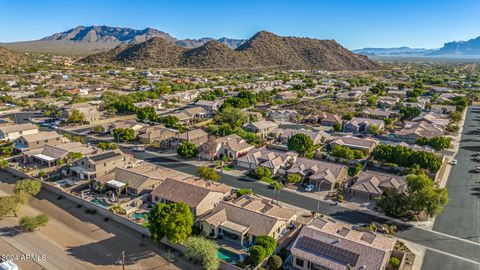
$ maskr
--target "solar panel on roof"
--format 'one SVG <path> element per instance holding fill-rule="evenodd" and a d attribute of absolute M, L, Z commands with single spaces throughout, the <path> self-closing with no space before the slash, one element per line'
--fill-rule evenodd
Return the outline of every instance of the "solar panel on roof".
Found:
<path fill-rule="evenodd" d="M 298 240 L 297 244 L 299 248 L 303 249 L 309 252 L 315 253 L 319 255 L 327 258 L 331 260 L 339 262 L 345 265 L 349 264 L 350 265 L 356 265 L 359 257 L 359 254 L 338 247 L 328 243 L 322 242 L 318 240 L 311 238 L 307 237 L 303 237 Z"/>

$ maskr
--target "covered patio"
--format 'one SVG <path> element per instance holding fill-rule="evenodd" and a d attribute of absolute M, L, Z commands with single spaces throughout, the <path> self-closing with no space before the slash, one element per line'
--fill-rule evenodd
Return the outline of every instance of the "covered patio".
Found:
<path fill-rule="evenodd" d="M 223 239 L 228 240 L 239 243 L 242 248 L 244 243 L 245 242 L 249 242 L 248 235 L 249 228 L 239 224 L 229 221 L 225 221 L 218 227 L 219 233 L 218 231 L 218 235 L 223 237 Z"/>
<path fill-rule="evenodd" d="M 79 166 L 75 166 L 70 168 L 72 176 L 75 177 L 82 179 L 93 180 L 96 176 L 96 172 L 88 170 L 83 167 Z"/>

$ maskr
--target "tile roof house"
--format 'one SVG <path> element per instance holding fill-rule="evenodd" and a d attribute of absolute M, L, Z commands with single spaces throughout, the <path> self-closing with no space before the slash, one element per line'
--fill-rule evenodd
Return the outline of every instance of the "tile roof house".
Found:
<path fill-rule="evenodd" d="M 269 118 L 270 119 L 274 121 L 283 122 L 295 121 L 297 119 L 298 113 L 296 110 L 269 110 L 268 116 Z"/>
<path fill-rule="evenodd" d="M 243 126 L 244 130 L 257 134 L 260 138 L 267 138 L 272 131 L 276 129 L 276 128 L 280 125 L 276 123 L 271 121 L 266 120 L 262 120 L 262 121 L 248 123 Z"/>
<path fill-rule="evenodd" d="M 207 181 L 200 179 L 194 179 L 178 180 L 170 178 L 167 178 L 151 192 L 152 201 L 164 203 L 183 202 L 187 204 L 195 217 L 204 215 L 209 212 L 220 202 L 231 193 L 231 188 L 224 184 Z"/>
<path fill-rule="evenodd" d="M 354 117 L 349 121 L 346 122 L 343 127 L 345 132 L 359 133 L 363 133 L 368 132 L 369 128 L 374 125 L 378 127 L 379 130 L 382 130 L 384 127 L 384 121 L 382 120 L 373 119 L 365 118 Z"/>
<path fill-rule="evenodd" d="M 367 108 L 362 112 L 363 116 L 376 119 L 383 119 L 393 117 L 391 116 L 395 113 L 393 111 L 387 110 L 374 109 L 370 108 Z"/>
<path fill-rule="evenodd" d="M 327 190 L 332 190 L 338 187 L 344 182 L 347 177 L 348 173 L 348 169 L 345 165 L 310 159 L 302 158 L 297 158 L 291 167 L 285 172 L 288 174 L 298 174 L 311 183 L 317 185 L 320 189 Z"/>
<path fill-rule="evenodd" d="M 254 170 L 258 166 L 270 169 L 273 175 L 279 173 L 284 173 L 285 169 L 292 163 L 295 161 L 298 156 L 298 154 L 294 152 L 283 152 L 275 151 L 264 148 L 259 149 L 255 147 L 243 156 L 237 159 L 237 166 L 243 168 L 250 170 Z"/>
<path fill-rule="evenodd" d="M 112 151 L 108 151 L 84 157 L 83 158 L 73 162 L 73 164 L 70 168 L 68 174 L 81 179 L 85 179 L 92 180 L 108 173 L 117 167 L 126 167 L 130 161 L 129 157 L 119 150 L 114 150 Z"/>
<path fill-rule="evenodd" d="M 395 106 L 400 100 L 400 98 L 399 97 L 391 96 L 383 96 L 379 98 L 377 102 L 377 105 L 382 108 L 391 108 Z"/>
<path fill-rule="evenodd" d="M 149 163 L 143 163 L 143 164 L 130 168 L 125 168 L 117 167 L 107 174 L 96 178 L 94 183 L 101 183 L 108 187 L 121 192 L 124 188 L 126 193 L 132 196 L 139 196 L 151 192 L 163 181 L 168 178 L 182 179 L 188 177 L 188 175 L 180 172 Z"/>
<path fill-rule="evenodd" d="M 386 268 L 397 241 L 393 238 L 377 234 L 364 230 L 359 230 L 355 227 L 351 225 L 330 219 L 318 219 L 313 220 L 309 225 L 303 227 L 293 244 L 291 248 L 292 260 L 292 268 L 304 270 L 313 269 L 320 269 L 343 270 L 347 269 L 370 270 L 382 270 Z"/>
<path fill-rule="evenodd" d="M 208 140 L 208 133 L 207 133 L 201 129 L 197 129 L 193 130 L 187 131 L 186 132 L 178 134 L 177 137 L 177 147 L 181 142 L 182 141 L 188 141 L 196 145 L 197 147 L 207 142 Z"/>
<path fill-rule="evenodd" d="M 22 135 L 15 140 L 14 141 L 14 146 L 16 150 L 22 152 L 28 150 L 36 149 L 41 148 L 46 144 L 55 145 L 62 144 L 70 141 L 61 135 L 54 131 L 43 132 L 33 133 L 35 134 Z"/>
<path fill-rule="evenodd" d="M 211 113 L 217 111 L 223 103 L 221 100 L 212 100 L 214 101 L 206 100 L 198 100 L 195 104 L 196 106 L 201 107 L 207 111 Z"/>
<path fill-rule="evenodd" d="M 86 123 L 93 124 L 97 123 L 100 119 L 102 115 L 95 106 L 93 106 L 87 103 L 74 103 L 68 107 L 65 113 L 65 117 L 68 118 L 68 116 L 73 110 L 77 110 L 84 115 Z"/>
<path fill-rule="evenodd" d="M 432 123 L 425 121 L 421 121 L 419 122 L 406 122 L 403 128 L 399 130 L 394 132 L 393 135 L 395 138 L 400 139 L 409 143 L 414 144 L 418 138 L 422 137 L 429 138 L 441 136 L 444 136 L 445 131 L 445 127 Z"/>
<path fill-rule="evenodd" d="M 283 207 L 273 203 L 272 201 L 248 195 L 245 195 L 232 201 L 222 201 L 213 209 L 211 213 L 200 219 L 202 231 L 211 238 L 224 238 L 228 239 L 242 247 L 255 242 L 256 237 L 263 235 L 267 235 L 277 239 L 281 238 L 287 231 L 288 227 L 294 223 L 297 217 L 295 210 Z"/>
<path fill-rule="evenodd" d="M 319 117 L 320 117 L 320 124 L 326 126 L 333 126 L 333 125 L 338 123 L 342 123 L 342 121 L 341 117 L 335 114 L 329 113 L 321 113 Z"/>
<path fill-rule="evenodd" d="M 348 147 L 354 150 L 360 150 L 366 153 L 367 154 L 371 153 L 375 147 L 379 144 L 379 141 L 369 138 L 361 138 L 349 136 L 344 136 L 346 137 L 337 137 L 329 144 L 332 146 L 337 146 L 335 145 L 341 146 Z"/>
<path fill-rule="evenodd" d="M 83 155 L 89 155 L 97 152 L 96 148 L 88 147 L 79 142 L 66 142 L 66 143 L 54 145 L 47 144 L 40 148 L 30 150 L 22 153 L 24 163 L 30 163 L 34 162 L 48 167 L 56 165 L 61 165 L 61 161 L 62 159 L 64 164 L 68 159 L 68 154 L 74 152 L 79 153 Z"/>
<path fill-rule="evenodd" d="M 160 143 L 161 148 L 168 148 L 176 139 L 178 135 L 178 131 L 174 129 L 166 128 L 162 126 L 149 126 L 141 129 L 138 132 L 137 138 L 143 143 L 151 144 L 152 143 Z"/>
<path fill-rule="evenodd" d="M 279 142 L 283 144 L 287 144 L 289 139 L 293 136 L 300 133 L 309 136 L 312 140 L 314 144 L 319 144 L 324 143 L 329 140 L 331 139 L 331 135 L 323 131 L 315 131 L 303 129 L 294 129 L 288 128 L 284 129 L 280 128 L 276 128 L 272 133 L 274 137 L 275 136 Z"/>
<path fill-rule="evenodd" d="M 37 126 L 31 123 L 27 123 L 23 124 L 9 124 L 0 126 L 0 139 L 3 140 L 7 140 L 12 141 L 23 135 L 35 134 L 39 132 Z"/>
<path fill-rule="evenodd" d="M 232 134 L 227 136 L 218 138 L 213 140 L 209 140 L 209 141 L 202 145 L 201 150 L 199 154 L 201 158 L 209 160 L 220 159 L 225 156 L 232 160 L 234 160 L 243 155 L 255 147 L 255 146 L 248 144 L 244 139 L 239 136 L 235 134 Z"/>
<path fill-rule="evenodd" d="M 350 191 L 352 196 L 356 196 L 365 199 L 370 200 L 382 195 L 384 191 L 388 189 L 392 189 L 398 192 L 402 192 L 406 186 L 406 181 L 405 177 L 391 174 L 373 171 L 361 171 L 355 183 L 350 187 Z"/>

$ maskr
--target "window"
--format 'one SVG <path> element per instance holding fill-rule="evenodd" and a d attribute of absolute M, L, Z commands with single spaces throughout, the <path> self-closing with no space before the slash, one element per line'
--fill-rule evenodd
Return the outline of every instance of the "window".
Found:
<path fill-rule="evenodd" d="M 296 258 L 296 265 L 302 267 L 304 266 L 304 261 L 302 259 Z"/>

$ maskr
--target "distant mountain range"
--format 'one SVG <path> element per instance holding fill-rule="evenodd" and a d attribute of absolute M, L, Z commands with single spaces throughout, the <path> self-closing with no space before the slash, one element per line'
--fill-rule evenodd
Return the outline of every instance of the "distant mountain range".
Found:
<path fill-rule="evenodd" d="M 145 41 L 153 37 L 159 37 L 186 48 L 195 48 L 203 45 L 214 38 L 189 39 L 179 40 L 164 32 L 153 28 L 147 28 L 142 30 L 138 30 L 127 28 L 104 26 L 79 26 L 64 32 L 57 33 L 39 40 L 20 42 L 6 43 L 0 44 L 1 46 L 21 52 L 32 52 L 49 53 L 73 55 L 87 55 L 112 49 L 122 44 L 137 44 Z M 246 40 L 224 38 L 218 39 L 218 41 L 234 49 L 243 43 Z"/>
<path fill-rule="evenodd" d="M 224 41 L 210 40 L 198 47 L 191 43 L 193 48 L 184 48 L 188 45 L 179 46 L 177 42 L 172 42 L 165 38 L 155 37 L 138 44 L 123 44 L 111 50 L 91 55 L 83 59 L 83 62 L 101 64 L 115 64 L 140 67 L 157 67 L 170 68 L 174 67 L 204 69 L 241 69 L 264 68 L 280 68 L 341 70 L 361 70 L 378 68 L 378 64 L 370 60 L 365 56 L 354 54 L 333 40 L 321 40 L 308 38 L 288 37 L 282 37 L 262 30 L 234 49 L 228 46 Z"/>
<path fill-rule="evenodd" d="M 355 53 L 361 54 L 369 56 L 388 56 L 392 57 L 401 56 L 422 56 L 433 52 L 435 50 L 433 49 L 414 48 L 406 47 L 399 47 L 395 48 L 366 48 L 354 50 L 352 51 Z"/>
<path fill-rule="evenodd" d="M 441 48 L 435 49 L 411 48 L 407 47 L 389 48 L 366 48 L 355 50 L 353 52 L 369 56 L 390 57 L 437 57 L 439 58 L 444 57 L 453 58 L 457 57 L 462 58 L 476 58 L 480 57 L 480 37 L 475 38 L 467 41 L 459 41 L 447 42 Z"/>

